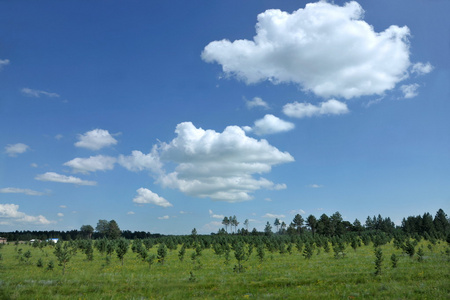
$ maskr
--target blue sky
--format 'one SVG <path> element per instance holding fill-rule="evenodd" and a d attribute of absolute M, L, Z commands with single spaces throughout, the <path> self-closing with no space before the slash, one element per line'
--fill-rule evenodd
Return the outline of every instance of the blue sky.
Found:
<path fill-rule="evenodd" d="M 246 218 L 258 231 L 277 217 L 289 224 L 297 212 L 304 216 L 339 213 L 351 222 L 380 214 L 400 224 L 403 217 L 450 209 L 450 42 L 449 1 L 366 1 L 352 2 L 248 1 L 149 1 L 0 1 L 0 231 L 27 230 L 71 230 L 89 224 L 95 227 L 99 219 L 116 220 L 121 229 L 147 231 L 168 234 L 188 234 L 195 227 L 199 233 L 217 232 L 224 216 L 236 215 L 241 228 Z"/>

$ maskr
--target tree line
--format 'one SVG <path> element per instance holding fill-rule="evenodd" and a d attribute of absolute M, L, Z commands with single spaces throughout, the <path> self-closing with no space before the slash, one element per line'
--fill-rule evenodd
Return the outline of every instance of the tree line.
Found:
<path fill-rule="evenodd" d="M 239 222 L 235 216 L 225 217 L 222 221 L 223 227 L 216 233 L 210 235 L 270 236 L 275 235 L 285 236 L 305 235 L 331 237 L 344 235 L 348 233 L 356 233 L 360 235 L 363 233 L 380 232 L 388 234 L 407 234 L 411 236 L 417 235 L 422 237 L 440 239 L 450 241 L 450 221 L 445 212 L 440 208 L 434 217 L 429 213 L 403 218 L 401 226 L 396 226 L 389 217 L 384 218 L 380 215 L 371 217 L 369 215 L 363 225 L 357 218 L 353 223 L 343 220 L 342 216 L 338 211 L 330 216 L 323 214 L 318 218 L 310 214 L 305 220 L 300 214 L 295 215 L 292 221 L 288 224 L 276 218 L 273 223 L 267 222 L 263 231 L 259 232 L 255 227 L 251 232 L 248 228 L 249 222 L 248 218 L 244 222 L 244 227 L 238 229 Z M 0 236 L 4 237 L 11 241 L 28 241 L 32 239 L 46 240 L 50 238 L 57 238 L 68 241 L 78 239 L 117 239 L 121 237 L 131 240 L 138 239 L 160 238 L 164 235 L 141 231 L 120 230 L 119 226 L 115 220 L 99 220 L 96 227 L 89 225 L 82 225 L 80 230 L 60 231 L 26 231 L 0 232 Z M 230 225 L 230 232 L 227 231 Z"/>

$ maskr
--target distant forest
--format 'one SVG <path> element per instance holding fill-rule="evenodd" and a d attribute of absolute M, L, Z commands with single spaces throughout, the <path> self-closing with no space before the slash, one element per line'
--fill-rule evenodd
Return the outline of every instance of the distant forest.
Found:
<path fill-rule="evenodd" d="M 239 223 L 235 216 L 223 218 L 222 224 L 225 226 L 216 233 L 210 233 L 214 235 L 255 236 L 271 236 L 275 235 L 284 236 L 315 236 L 334 237 L 349 234 L 365 235 L 375 233 L 383 233 L 391 236 L 400 235 L 408 235 L 412 237 L 422 237 L 426 239 L 436 239 L 445 240 L 450 243 L 450 221 L 445 212 L 440 208 L 434 217 L 429 213 L 403 218 L 401 226 L 396 226 L 389 217 L 384 218 L 380 215 L 366 218 L 364 225 L 357 218 L 353 223 L 343 220 L 341 214 L 337 212 L 330 216 L 323 214 L 318 218 L 310 214 L 305 220 L 301 215 L 297 214 L 289 225 L 276 218 L 273 223 L 267 222 L 263 232 L 248 229 L 249 223 L 247 219 L 243 223 L 243 227 L 238 229 Z M 90 225 L 82 225 L 80 230 L 60 231 L 26 231 L 0 232 L 0 237 L 6 238 L 8 242 L 21 241 L 29 241 L 33 239 L 46 240 L 52 238 L 56 238 L 66 241 L 81 239 L 98 239 L 103 238 L 116 239 L 122 237 L 126 239 L 139 239 L 160 238 L 168 235 L 140 231 L 120 230 L 118 225 L 115 221 L 100 220 L 95 228 Z M 196 234 L 195 227 L 191 232 Z"/>

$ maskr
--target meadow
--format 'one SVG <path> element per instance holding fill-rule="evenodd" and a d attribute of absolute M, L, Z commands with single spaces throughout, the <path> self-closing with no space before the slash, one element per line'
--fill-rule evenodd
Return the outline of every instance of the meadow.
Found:
<path fill-rule="evenodd" d="M 204 248 L 198 256 L 195 249 L 187 248 L 182 262 L 179 258 L 180 244 L 176 250 L 168 250 L 163 264 L 156 260 L 150 264 L 129 248 L 122 262 L 114 252 L 109 258 L 95 248 L 90 261 L 82 251 L 73 252 L 63 271 L 54 253 L 56 246 L 34 247 L 28 243 L 23 244 L 11 243 L 0 248 L 0 299 L 7 299 L 251 299 L 450 299 L 450 251 L 448 243 L 440 240 L 433 244 L 422 239 L 416 246 L 416 251 L 412 257 L 394 246 L 392 241 L 379 247 L 382 251 L 381 274 L 376 275 L 374 248 L 372 244 L 362 245 L 355 250 L 346 243 L 338 259 L 333 252 L 316 247 L 310 259 L 306 259 L 303 250 L 293 247 L 291 253 L 265 250 L 263 260 L 255 249 L 242 262 L 243 267 L 239 273 L 236 269 L 238 263 L 232 249 L 227 261 L 225 254 L 217 255 L 212 247 Z M 392 267 L 391 254 L 398 256 L 397 268 Z M 149 254 L 157 255 L 158 244 L 149 249 Z M 424 249 L 419 257 L 416 253 L 419 248 Z M 50 260 L 55 267 L 49 268 Z"/>

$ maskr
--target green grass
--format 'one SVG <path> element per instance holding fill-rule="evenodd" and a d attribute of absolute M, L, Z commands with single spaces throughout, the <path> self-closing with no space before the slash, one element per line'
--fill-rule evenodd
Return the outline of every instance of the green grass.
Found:
<path fill-rule="evenodd" d="M 375 276 L 375 258 L 373 246 L 359 247 L 355 253 L 350 247 L 346 248 L 346 258 L 335 259 L 332 252 L 326 253 L 322 250 L 318 256 L 316 250 L 312 258 L 307 261 L 299 252 L 293 252 L 292 255 L 266 252 L 265 260 L 261 263 L 256 256 L 256 250 L 245 264 L 246 270 L 242 273 L 234 273 L 233 268 L 236 262 L 232 251 L 230 264 L 224 265 L 225 258 L 216 256 L 211 249 L 203 250 L 200 260 L 202 265 L 201 269 L 195 269 L 190 257 L 194 249 L 187 249 L 184 261 L 180 262 L 178 258 L 178 251 L 169 251 L 165 264 L 154 263 L 149 269 L 148 263 L 142 262 L 130 249 L 126 255 L 123 266 L 114 255 L 107 266 L 104 257 L 95 251 L 93 261 L 87 261 L 85 254 L 77 253 L 67 264 L 64 276 L 53 252 L 53 248 L 48 246 L 42 249 L 22 244 L 17 246 L 24 254 L 28 249 L 33 254 L 28 262 L 20 261 L 15 245 L 7 245 L 0 249 L 3 258 L 0 262 L 0 299 L 196 299 L 393 299 L 450 299 L 450 257 L 446 254 L 447 244 L 442 242 L 433 246 L 433 251 L 427 248 L 428 243 L 423 240 L 420 244 L 425 249 L 424 262 L 417 262 L 417 256 L 410 258 L 389 244 L 382 246 L 383 256 L 382 275 Z M 392 268 L 390 258 L 392 252 L 400 257 L 397 268 Z M 55 262 L 55 269 L 51 271 L 45 269 L 51 259 Z M 44 261 L 44 267 L 40 268 L 35 265 L 40 257 Z M 156 254 L 157 246 L 151 248 L 151 253 Z"/>

